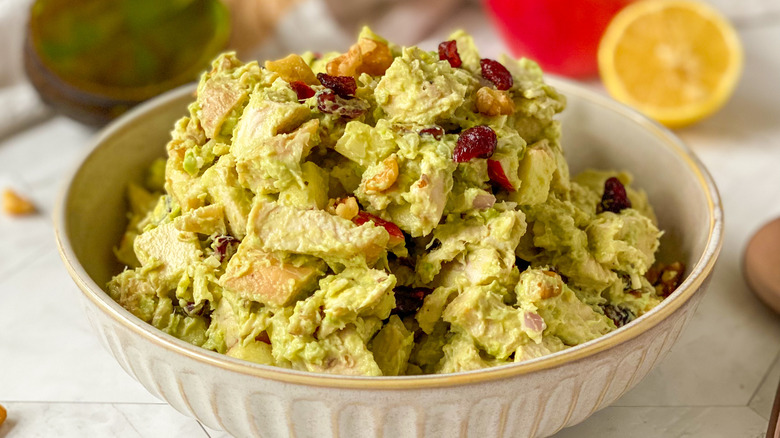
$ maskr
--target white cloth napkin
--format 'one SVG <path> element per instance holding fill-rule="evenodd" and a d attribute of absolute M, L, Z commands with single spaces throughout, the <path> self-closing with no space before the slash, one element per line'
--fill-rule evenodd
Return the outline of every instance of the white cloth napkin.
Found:
<path fill-rule="evenodd" d="M 26 79 L 23 67 L 23 47 L 29 7 L 31 0 L 0 0 L 0 39 L 3 43 L 0 47 L 0 78 L 0 106 L 3 110 L 3 117 L 0 117 L 0 140 L 26 126 L 39 120 L 49 114 L 49 110 L 42 102 L 35 91 Z"/>

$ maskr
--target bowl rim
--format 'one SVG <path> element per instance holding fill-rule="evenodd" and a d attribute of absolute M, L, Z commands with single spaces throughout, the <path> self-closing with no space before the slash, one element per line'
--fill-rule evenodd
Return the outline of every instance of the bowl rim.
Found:
<path fill-rule="evenodd" d="M 719 193 L 709 173 L 690 148 L 668 129 L 630 108 L 601 94 L 587 89 L 573 81 L 546 74 L 546 82 L 568 96 L 576 96 L 611 111 L 618 113 L 652 134 L 666 147 L 682 159 L 694 174 L 705 196 L 709 212 L 707 241 L 704 250 L 684 282 L 662 303 L 629 324 L 596 339 L 559 352 L 523 362 L 458 373 L 409 376 L 392 376 L 372 377 L 335 375 L 294 370 L 244 361 L 195 346 L 165 333 L 136 317 L 113 300 L 86 272 L 77 259 L 66 235 L 66 206 L 73 181 L 90 156 L 109 138 L 120 132 L 130 128 L 135 120 L 153 109 L 192 94 L 195 88 L 192 84 L 176 88 L 140 105 L 107 126 L 93 140 L 85 155 L 65 181 L 54 212 L 54 229 L 58 250 L 67 270 L 85 297 L 117 323 L 159 347 L 187 357 L 205 365 L 210 365 L 249 377 L 256 377 L 291 384 L 340 389 L 373 390 L 410 390 L 448 387 L 500 380 L 538 371 L 547 370 L 590 357 L 635 338 L 654 327 L 680 308 L 701 288 L 713 269 L 723 243 L 723 212 Z"/>

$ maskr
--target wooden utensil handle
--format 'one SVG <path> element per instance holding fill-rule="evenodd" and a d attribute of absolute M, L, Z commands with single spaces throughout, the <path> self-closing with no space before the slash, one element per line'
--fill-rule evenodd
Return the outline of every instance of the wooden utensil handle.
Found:
<path fill-rule="evenodd" d="M 779 382 L 777 392 L 775 398 L 773 407 L 769 422 L 766 438 L 780 438 L 780 384 Z"/>

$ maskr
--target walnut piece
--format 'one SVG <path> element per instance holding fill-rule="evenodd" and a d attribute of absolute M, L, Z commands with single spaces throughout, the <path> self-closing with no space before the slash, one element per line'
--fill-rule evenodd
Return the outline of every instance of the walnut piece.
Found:
<path fill-rule="evenodd" d="M 507 91 L 494 89 L 489 87 L 482 87 L 477 91 L 476 98 L 476 106 L 479 113 L 489 116 L 508 115 L 512 114 L 515 110 L 515 106 L 514 102 L 509 95 Z"/>
<path fill-rule="evenodd" d="M 348 220 L 352 220 L 359 213 L 359 207 L 355 197 L 345 197 L 347 198 L 331 199 L 330 198 L 327 210 L 332 214 L 333 214 Z"/>
<path fill-rule="evenodd" d="M 556 297 L 562 293 L 562 286 L 563 282 L 561 277 L 556 272 L 545 270 L 541 273 L 556 280 L 551 282 L 538 283 L 541 289 L 540 295 L 541 299 L 546 299 Z"/>
<path fill-rule="evenodd" d="M 8 215 L 18 216 L 29 215 L 36 212 L 35 206 L 28 200 L 22 197 L 12 190 L 10 189 L 5 189 L 3 193 L 3 209 Z"/>
<path fill-rule="evenodd" d="M 362 73 L 364 72 L 370 75 L 375 76 L 383 75 L 392 63 L 394 59 L 390 50 L 386 44 L 371 39 L 361 38 L 357 44 L 361 51 L 362 55 L 362 68 L 357 72 Z"/>
<path fill-rule="evenodd" d="M 375 193 L 382 192 L 390 188 L 394 184 L 398 177 L 399 173 L 398 163 L 395 156 L 392 155 L 383 160 L 380 171 L 370 178 L 365 183 L 365 189 L 367 193 Z"/>
<path fill-rule="evenodd" d="M 388 46 L 381 42 L 366 38 L 362 38 L 347 51 L 347 52 L 331 60 L 326 66 L 326 70 L 329 75 L 338 76 L 347 76 L 358 77 L 361 73 L 366 73 L 373 76 L 382 76 L 393 61 L 393 56 Z"/>
<path fill-rule="evenodd" d="M 683 263 L 677 261 L 666 265 L 658 263 L 650 268 L 645 275 L 647 279 L 654 287 L 658 295 L 665 298 L 671 294 L 679 286 L 682 281 L 685 268 Z"/>
<path fill-rule="evenodd" d="M 270 71 L 277 73 L 283 79 L 288 82 L 300 81 L 310 85 L 319 85 L 319 82 L 309 66 L 299 55 L 291 54 L 286 57 L 275 61 L 265 61 L 265 68 Z"/>

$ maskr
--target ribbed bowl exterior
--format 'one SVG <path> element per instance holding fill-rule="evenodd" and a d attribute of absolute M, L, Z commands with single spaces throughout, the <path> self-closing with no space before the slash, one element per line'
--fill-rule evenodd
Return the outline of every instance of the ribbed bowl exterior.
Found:
<path fill-rule="evenodd" d="M 672 347 L 701 298 L 708 279 L 690 300 L 653 328 L 628 341 L 591 356 L 557 367 L 526 374 L 521 377 L 476 383 L 472 385 L 417 389 L 345 389 L 294 384 L 260 378 L 213 367 L 150 342 L 110 317 L 81 294 L 87 316 L 102 342 L 126 372 L 136 379 L 153 394 L 183 413 L 194 417 L 211 428 L 224 430 L 237 437 L 354 438 L 457 437 L 480 438 L 505 437 L 545 437 L 584 420 L 598 410 L 610 404 L 644 378 Z"/>

